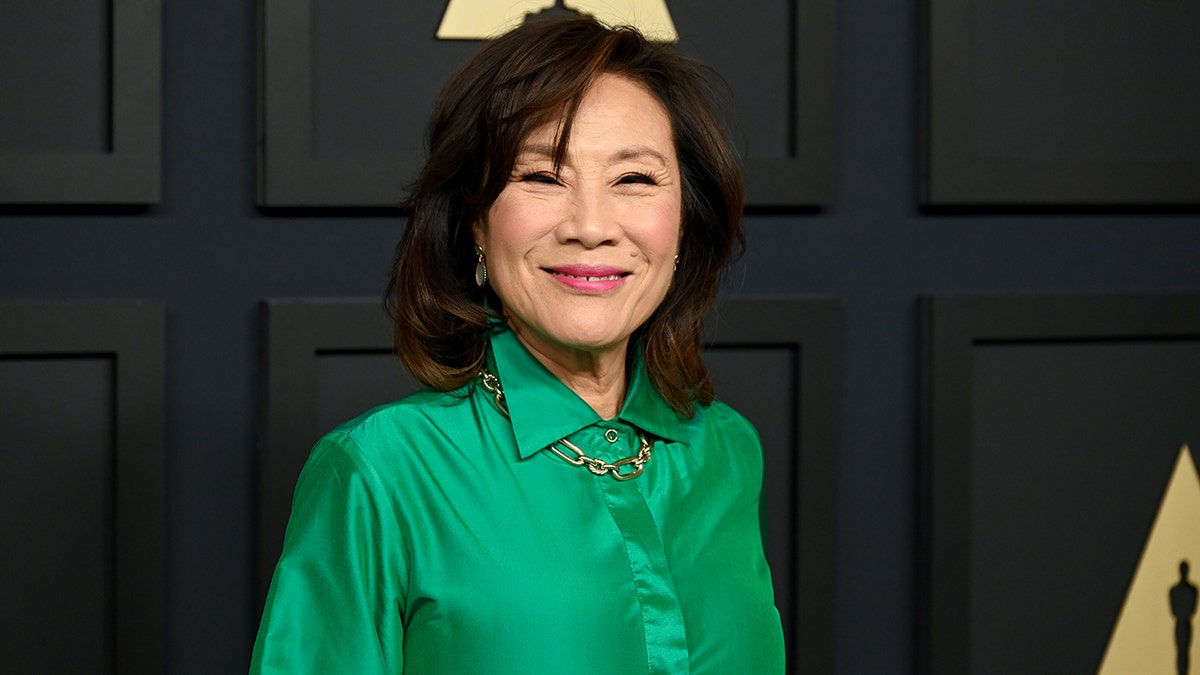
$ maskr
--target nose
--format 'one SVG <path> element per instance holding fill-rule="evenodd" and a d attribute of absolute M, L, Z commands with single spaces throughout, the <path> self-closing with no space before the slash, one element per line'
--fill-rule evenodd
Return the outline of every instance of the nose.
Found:
<path fill-rule="evenodd" d="M 577 242 L 588 249 L 617 244 L 621 237 L 621 228 L 616 208 L 611 197 L 602 189 L 579 189 L 574 192 L 557 232 L 560 243 Z"/>

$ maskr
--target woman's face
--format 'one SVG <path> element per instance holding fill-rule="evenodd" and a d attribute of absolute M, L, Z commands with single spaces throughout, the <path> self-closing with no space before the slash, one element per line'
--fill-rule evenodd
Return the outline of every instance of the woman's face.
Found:
<path fill-rule="evenodd" d="M 661 104 L 642 85 L 621 76 L 606 74 L 597 78 L 582 98 L 572 125 L 567 154 L 557 176 L 552 161 L 557 122 L 539 128 L 523 141 L 508 182 L 475 230 L 475 239 L 485 252 L 489 279 L 515 332 L 537 353 L 569 366 L 573 357 L 611 351 L 622 354 L 633 331 L 648 319 L 664 298 L 670 285 L 681 234 L 681 179 L 669 117 Z"/>

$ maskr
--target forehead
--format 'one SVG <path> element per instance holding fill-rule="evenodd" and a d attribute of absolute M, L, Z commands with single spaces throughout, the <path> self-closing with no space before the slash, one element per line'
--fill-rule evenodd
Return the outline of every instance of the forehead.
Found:
<path fill-rule="evenodd" d="M 648 146 L 666 154 L 673 154 L 674 146 L 671 120 L 666 108 L 650 90 L 637 81 L 620 75 L 606 73 L 598 76 L 589 86 L 581 98 L 572 120 L 567 152 L 574 153 L 592 150 L 617 149 L 633 145 Z M 535 128 L 523 141 L 522 150 L 554 148 L 565 120 L 561 117 Z"/>

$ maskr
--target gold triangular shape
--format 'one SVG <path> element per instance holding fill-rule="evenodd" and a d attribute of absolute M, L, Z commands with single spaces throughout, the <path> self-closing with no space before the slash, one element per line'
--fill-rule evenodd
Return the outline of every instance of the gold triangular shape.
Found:
<path fill-rule="evenodd" d="M 462 39 L 477 40 L 494 38 L 520 25 L 526 17 L 555 7 L 557 0 L 509 0 L 503 3 L 492 0 L 449 0 L 436 34 L 437 39 L 450 40 Z M 608 25 L 634 25 L 649 39 L 662 42 L 676 42 L 678 35 L 666 4 L 666 0 L 563 0 L 563 8 L 592 16 Z"/>
<path fill-rule="evenodd" d="M 564 0 L 564 4 L 567 8 L 590 15 L 608 25 L 628 24 L 634 26 L 648 39 L 661 42 L 676 42 L 679 38 L 667 7 L 665 0 Z"/>
<path fill-rule="evenodd" d="M 555 0 L 512 0 L 504 2 L 495 2 L 495 0 L 449 0 L 436 34 L 437 39 L 450 40 L 458 39 L 477 40 L 494 38 L 520 25 L 527 14 L 536 13 L 554 6 Z"/>
<path fill-rule="evenodd" d="M 1147 673 L 1174 675 L 1182 671 L 1200 675 L 1200 642 L 1192 634 L 1192 625 L 1196 618 L 1196 591 L 1200 577 L 1200 478 L 1188 448 L 1185 444 L 1180 452 L 1100 666 L 1098 675 L 1127 675 Z M 1190 641 L 1185 650 L 1185 660 L 1180 661 L 1179 646 Z"/>

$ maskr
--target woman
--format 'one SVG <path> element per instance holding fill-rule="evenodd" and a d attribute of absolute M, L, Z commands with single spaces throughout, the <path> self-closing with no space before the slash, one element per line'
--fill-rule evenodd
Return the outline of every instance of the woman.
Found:
<path fill-rule="evenodd" d="M 783 642 L 758 524 L 762 461 L 758 435 L 745 419 L 713 398 L 711 381 L 700 358 L 701 317 L 715 296 L 718 277 L 737 243 L 743 199 L 739 172 L 694 65 L 627 29 L 610 29 L 585 18 L 530 23 L 489 44 L 451 78 L 437 102 L 429 130 L 429 159 L 410 196 L 411 220 L 398 250 L 392 290 L 397 352 L 429 389 L 350 421 L 318 442 L 298 482 L 283 552 L 269 595 L 250 670 L 275 673 L 777 673 L 783 670 Z"/>

